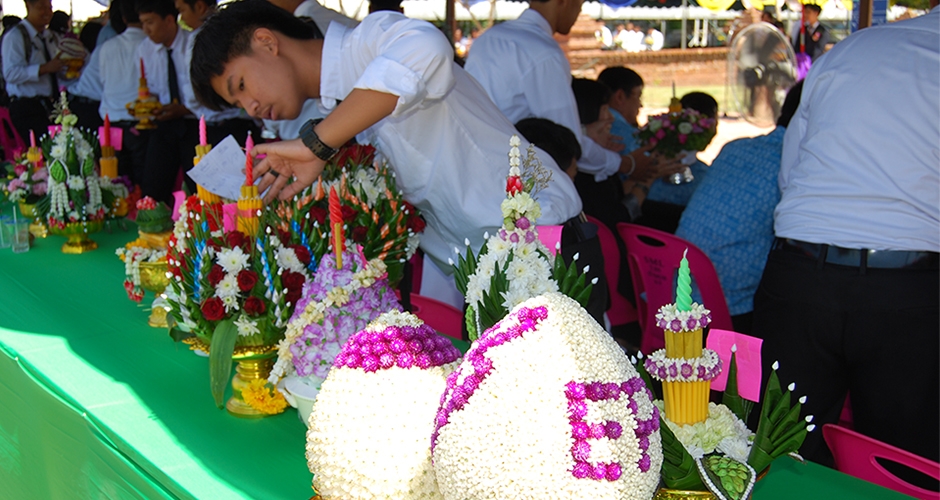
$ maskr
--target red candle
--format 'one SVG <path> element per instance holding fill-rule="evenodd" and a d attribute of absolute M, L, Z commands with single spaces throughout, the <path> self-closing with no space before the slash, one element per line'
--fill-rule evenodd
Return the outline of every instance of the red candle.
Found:
<path fill-rule="evenodd" d="M 145 71 L 144 62 L 142 58 L 140 60 L 140 77 L 141 79 L 145 79 L 146 78 Z"/>
<path fill-rule="evenodd" d="M 343 218 L 339 199 L 334 186 L 330 188 L 329 201 L 329 210 L 330 222 L 332 230 L 334 251 L 337 269 L 342 268 L 342 252 L 345 248 L 345 240 L 343 232 Z"/>
<path fill-rule="evenodd" d="M 104 130 L 103 147 L 111 147 L 111 124 L 107 113 L 104 120 Z"/>
<path fill-rule="evenodd" d="M 253 166 L 252 151 L 254 144 L 252 136 L 249 131 L 246 141 L 246 163 L 245 167 L 246 175 L 246 186 L 253 185 L 254 180 L 253 175 Z"/>
<path fill-rule="evenodd" d="M 35 134 L 33 130 L 30 130 L 30 146 L 31 148 L 35 148 L 36 147 L 36 143 Z"/>
<path fill-rule="evenodd" d="M 199 144 L 203 146 L 207 145 L 207 137 L 206 124 L 205 120 L 204 115 L 201 114 L 199 124 Z"/>

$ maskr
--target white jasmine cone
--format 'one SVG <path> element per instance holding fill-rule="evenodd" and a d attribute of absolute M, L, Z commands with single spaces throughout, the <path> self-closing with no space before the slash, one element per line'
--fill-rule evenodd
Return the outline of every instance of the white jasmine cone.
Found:
<path fill-rule="evenodd" d="M 313 486 L 324 499 L 348 500 L 357 499 L 442 499 L 431 464 L 430 437 L 434 429 L 434 416 L 446 385 L 446 376 L 456 368 L 459 353 L 447 339 L 441 337 L 411 314 L 392 311 L 380 316 L 364 330 L 352 336 L 343 347 L 319 392 L 310 417 L 306 453 L 310 470 L 314 473 Z"/>
<path fill-rule="evenodd" d="M 446 500 L 481 499 L 512 500 L 526 498 L 650 499 L 658 484 L 662 457 L 658 410 L 652 403 L 650 393 L 619 347 L 575 301 L 559 293 L 549 293 L 523 302 L 498 324 L 486 331 L 468 352 L 457 371 L 450 376 L 435 421 L 432 450 L 438 483 Z"/>

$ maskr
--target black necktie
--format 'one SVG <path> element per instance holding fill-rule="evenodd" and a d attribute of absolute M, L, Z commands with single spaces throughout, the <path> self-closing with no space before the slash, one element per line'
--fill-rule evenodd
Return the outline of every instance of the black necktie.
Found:
<path fill-rule="evenodd" d="M 57 73 L 53 72 L 48 74 L 51 78 L 52 91 L 51 96 L 53 100 L 57 99 L 59 92 L 59 86 L 56 74 Z M 45 38 L 42 33 L 37 34 L 41 42 L 42 47 L 46 62 L 50 62 L 51 60 L 50 52 L 49 52 Z"/>
<path fill-rule="evenodd" d="M 168 69 L 168 78 L 170 98 L 171 102 L 179 102 L 179 88 L 176 69 L 172 56 L 173 49 L 167 49 L 168 63 L 167 65 Z"/>

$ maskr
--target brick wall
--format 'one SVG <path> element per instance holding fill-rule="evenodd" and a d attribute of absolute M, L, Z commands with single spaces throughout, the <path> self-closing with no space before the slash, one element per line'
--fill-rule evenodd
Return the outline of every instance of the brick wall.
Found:
<path fill-rule="evenodd" d="M 587 78 L 596 78 L 597 74 L 608 66 L 626 66 L 636 71 L 643 77 L 645 83 L 650 86 L 661 86 L 670 85 L 673 81 L 678 86 L 723 85 L 726 80 L 728 48 L 724 47 L 715 48 L 679 49 L 666 49 L 654 52 L 629 53 L 624 51 L 599 50 L 595 49 L 587 50 L 569 51 L 567 55 L 574 73 Z"/>

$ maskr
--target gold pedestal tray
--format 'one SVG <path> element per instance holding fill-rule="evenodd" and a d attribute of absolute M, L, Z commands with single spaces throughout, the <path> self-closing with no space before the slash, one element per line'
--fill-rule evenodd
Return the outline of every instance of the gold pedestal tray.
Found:
<path fill-rule="evenodd" d="M 99 232 L 103 226 L 103 221 L 89 221 L 87 222 L 77 222 L 67 223 L 64 228 L 60 228 L 53 226 L 50 227 L 49 232 L 54 235 L 65 236 L 67 239 L 66 243 L 62 245 L 61 252 L 68 254 L 79 254 L 94 250 L 98 248 L 98 244 L 89 238 L 89 234 Z"/>
<path fill-rule="evenodd" d="M 266 345 L 264 346 L 236 346 L 233 353 L 233 360 L 237 361 L 236 374 L 232 381 L 233 394 L 226 404 L 227 411 L 236 417 L 252 419 L 267 417 L 269 415 L 256 410 L 246 403 L 242 397 L 242 389 L 253 380 L 266 380 L 274 363 L 273 358 L 279 348 L 275 345 Z M 201 351 L 208 355 L 211 347 L 197 337 L 192 337 L 183 340 L 193 351 Z"/>
<path fill-rule="evenodd" d="M 140 285 L 142 289 L 152 292 L 157 295 L 162 294 L 169 284 L 169 278 L 167 278 L 168 265 L 166 261 L 160 261 L 156 262 L 139 262 L 140 280 Z"/>
<path fill-rule="evenodd" d="M 18 204 L 21 213 L 25 216 L 33 219 L 29 226 L 29 232 L 36 238 L 46 238 L 48 235 L 48 227 L 39 214 L 35 204 L 28 204 L 22 201 L 21 200 Z"/>

